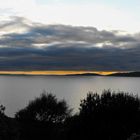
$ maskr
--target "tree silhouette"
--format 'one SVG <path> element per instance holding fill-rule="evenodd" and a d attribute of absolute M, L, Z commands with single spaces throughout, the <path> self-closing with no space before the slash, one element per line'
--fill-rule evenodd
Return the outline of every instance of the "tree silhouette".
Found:
<path fill-rule="evenodd" d="M 34 121 L 47 122 L 58 123 L 63 122 L 69 115 L 70 117 L 71 110 L 68 106 L 66 102 L 63 100 L 58 101 L 56 97 L 50 93 L 49 94 L 43 93 L 42 93 L 40 97 L 36 98 L 35 99 L 35 100 L 29 102 L 28 106 L 16 113 L 15 117 L 17 120 L 28 121 Z"/>
<path fill-rule="evenodd" d="M 80 115 L 83 115 L 96 117 L 96 115 L 99 117 L 101 113 L 105 113 L 104 116 L 108 118 L 115 117 L 122 119 L 126 119 L 131 116 L 131 117 L 137 115 L 135 114 L 140 112 L 140 101 L 138 97 L 136 96 L 131 95 L 127 93 L 121 92 L 116 93 L 109 90 L 105 90 L 102 95 L 96 94 L 98 93 L 93 94 L 92 92 L 88 93 L 86 99 L 82 100 L 80 106 Z M 129 117 L 128 115 L 129 113 Z"/>
<path fill-rule="evenodd" d="M 82 131 L 85 131 L 86 135 L 87 133 L 87 136 L 91 135 L 95 137 L 97 138 L 95 139 L 100 139 L 104 137 L 104 139 L 118 139 L 122 140 L 127 138 L 129 135 L 138 130 L 140 123 L 139 116 L 140 118 L 140 101 L 138 97 L 136 96 L 131 95 L 127 93 L 121 92 L 116 93 L 109 90 L 104 90 L 106 91 L 103 91 L 102 95 L 96 94 L 98 93 L 93 94 L 92 92 L 89 93 L 86 98 L 81 101 L 80 108 L 80 113 L 79 115 L 82 120 L 84 127 Z M 94 131 L 95 133 L 92 132 Z"/>
<path fill-rule="evenodd" d="M 0 107 L 0 114 L 3 114 L 4 115 L 5 108 L 6 107 L 1 104 Z"/>
<path fill-rule="evenodd" d="M 67 104 L 64 100 L 58 100 L 55 96 L 50 93 L 48 94 L 44 93 L 40 96 L 29 102 L 27 106 L 16 113 L 15 117 L 17 123 L 19 127 L 20 139 L 24 139 L 28 140 L 32 139 L 36 140 L 40 139 L 44 139 L 44 137 L 51 140 L 58 139 L 64 140 L 83 139 L 89 139 L 102 140 L 100 139 L 109 140 L 125 140 L 129 138 L 133 139 L 132 134 L 136 133 L 135 137 L 138 136 L 140 128 L 140 100 L 138 97 L 128 93 L 122 92 L 113 92 L 109 90 L 105 90 L 100 94 L 89 92 L 86 98 L 81 101 L 79 111 L 76 115 L 71 115 L 71 111 Z M 2 105 L 1 110 L 1 114 L 5 111 Z M 3 123 L 3 118 L 2 121 Z"/>

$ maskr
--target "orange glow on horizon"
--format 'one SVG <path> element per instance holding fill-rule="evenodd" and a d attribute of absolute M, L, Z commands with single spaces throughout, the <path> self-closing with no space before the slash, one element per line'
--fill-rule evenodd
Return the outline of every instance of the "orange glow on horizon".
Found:
<path fill-rule="evenodd" d="M 0 74 L 7 74 L 11 75 L 9 74 L 14 75 L 67 75 L 78 74 L 93 73 L 93 74 L 96 73 L 94 74 L 106 75 L 116 73 L 120 71 L 0 71 Z"/>

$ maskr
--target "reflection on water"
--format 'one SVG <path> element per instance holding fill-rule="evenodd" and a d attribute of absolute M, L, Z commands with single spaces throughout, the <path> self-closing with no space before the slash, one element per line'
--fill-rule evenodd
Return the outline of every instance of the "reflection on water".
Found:
<path fill-rule="evenodd" d="M 86 96 L 87 92 L 92 91 L 96 92 L 101 93 L 101 91 L 105 89 L 109 89 L 117 91 L 119 90 L 121 91 L 132 92 L 135 94 L 140 94 L 140 78 L 117 77 L 113 77 L 87 76 L 79 76 L 75 77 L 69 76 L 0 76 L 0 103 L 4 104 L 6 107 L 6 112 L 9 116 L 13 116 L 15 112 L 24 107 L 28 104 L 28 101 L 34 99 L 34 96 L 35 97 L 39 96 L 42 91 L 45 90 L 48 92 L 51 92 L 57 96 L 57 98 L 61 99 L 65 99 L 72 108 L 74 108 L 74 111 L 78 111 L 79 103 L 80 103 L 80 99 L 82 99 Z"/>

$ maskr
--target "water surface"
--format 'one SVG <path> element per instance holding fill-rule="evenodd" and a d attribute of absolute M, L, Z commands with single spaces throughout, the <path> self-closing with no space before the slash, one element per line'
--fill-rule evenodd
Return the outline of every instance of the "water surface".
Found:
<path fill-rule="evenodd" d="M 72 108 L 74 108 L 74 112 L 78 111 L 80 100 L 84 98 L 89 91 L 92 91 L 97 92 L 100 94 L 102 90 L 107 89 L 118 91 L 118 90 L 128 92 L 132 92 L 135 94 L 139 94 L 140 96 L 140 78 L 124 77 L 112 77 L 90 76 L 39 76 L 0 76 L 0 103 L 5 105 L 6 107 L 6 114 L 10 116 L 14 116 L 15 112 L 24 107 L 28 104 L 29 100 L 31 100 L 39 96 L 45 89 L 47 92 L 51 92 L 56 95 L 57 98 L 61 99 L 65 99 Z"/>

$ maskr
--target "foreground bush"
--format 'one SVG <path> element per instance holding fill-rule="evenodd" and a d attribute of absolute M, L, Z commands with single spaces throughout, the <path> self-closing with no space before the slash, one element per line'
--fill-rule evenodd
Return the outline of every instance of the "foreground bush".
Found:
<path fill-rule="evenodd" d="M 71 111 L 68 107 L 67 103 L 63 100 L 58 101 L 56 97 L 55 96 L 51 94 L 47 94 L 43 93 L 41 96 L 32 101 L 29 102 L 28 106 L 16 113 L 15 117 L 17 120 L 24 121 L 34 121 L 47 122 L 58 123 L 62 122 L 70 115 Z"/>
<path fill-rule="evenodd" d="M 9 140 L 25 140 L 29 140 L 34 139 L 32 140 L 45 139 L 54 140 L 59 139 L 63 140 L 84 139 L 91 140 L 89 139 L 98 140 L 123 140 L 139 138 L 140 130 L 140 99 L 136 96 L 127 93 L 121 92 L 111 92 L 110 90 L 106 90 L 100 95 L 92 92 L 88 93 L 86 98 L 81 101 L 78 114 L 71 116 L 71 111 L 68 106 L 66 102 L 63 100 L 58 101 L 54 95 L 50 94 L 43 94 L 39 97 L 30 102 L 25 108 L 17 112 L 14 119 L 10 120 L 11 119 L 4 115 L 4 108 L 2 105 L 0 108 L 0 139 L 5 140 L 3 137 Z"/>
<path fill-rule="evenodd" d="M 51 94 L 44 93 L 39 97 L 38 97 L 31 101 L 29 103 L 24 109 L 22 109 L 15 114 L 16 121 L 17 120 L 20 124 L 21 128 L 20 129 L 20 140 L 32 140 L 30 139 L 36 140 L 43 139 L 45 138 L 50 140 L 55 139 L 57 138 L 59 134 L 58 134 L 61 129 L 62 129 L 62 125 L 66 119 L 67 118 L 69 117 L 71 113 L 71 108 L 70 110 L 66 102 L 63 100 L 58 101 L 56 97 L 55 96 Z"/>
<path fill-rule="evenodd" d="M 112 92 L 108 90 L 104 91 L 103 91 L 102 95 L 95 93 L 90 92 L 85 99 L 82 100 L 80 106 L 80 111 L 78 117 L 73 121 L 71 120 L 69 124 L 70 128 L 69 138 L 70 136 L 72 140 L 73 139 L 75 134 L 76 136 L 80 138 L 90 139 L 91 137 L 96 140 L 104 139 L 105 140 L 126 140 L 131 134 L 140 130 L 140 101 L 138 97 L 136 96 L 131 95 L 127 93 L 121 92 Z M 73 136 L 71 135 L 73 132 Z"/>
<path fill-rule="evenodd" d="M 5 112 L 5 106 L 1 105 L 0 106 L 0 140 L 19 140 L 19 135 L 18 126 L 15 120 L 6 116 L 4 110 Z"/>

